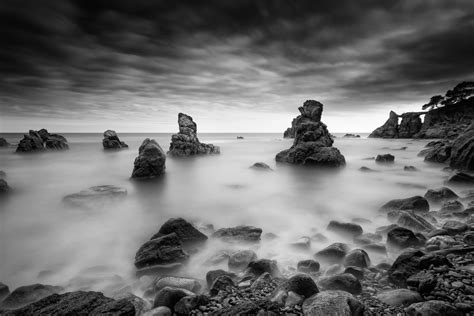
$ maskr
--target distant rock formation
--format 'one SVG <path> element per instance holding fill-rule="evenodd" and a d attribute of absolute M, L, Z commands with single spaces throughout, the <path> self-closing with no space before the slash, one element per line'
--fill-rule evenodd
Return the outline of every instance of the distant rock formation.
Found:
<path fill-rule="evenodd" d="M 57 134 L 50 134 L 46 129 L 42 129 L 38 131 L 29 130 L 29 134 L 25 134 L 23 138 L 18 145 L 16 152 L 23 152 L 42 151 L 46 149 L 57 150 L 69 149 L 68 143 L 65 137 L 61 135 Z"/>
<path fill-rule="evenodd" d="M 143 142 L 139 149 L 139 156 L 135 159 L 134 164 L 134 168 L 132 174 L 132 178 L 142 179 L 153 178 L 157 177 L 163 174 L 165 171 L 166 154 L 155 140 L 147 138 Z"/>
<path fill-rule="evenodd" d="M 10 145 L 5 138 L 0 137 L 0 147 L 6 147 Z"/>
<path fill-rule="evenodd" d="M 321 122 L 321 118 L 323 106 L 320 102 L 312 100 L 307 100 L 299 110 L 301 115 L 296 118 L 296 122 L 295 129 L 296 129 L 294 142 L 292 147 L 277 154 L 276 161 L 303 165 L 312 165 L 334 167 L 345 165 L 345 158 L 337 148 L 332 147 L 333 141 L 329 133 L 325 124 Z"/>
<path fill-rule="evenodd" d="M 117 134 L 114 130 L 108 130 L 103 133 L 104 138 L 102 142 L 104 149 L 113 149 L 128 148 L 128 145 L 124 143 L 126 142 L 120 141 L 120 140 Z"/>
<path fill-rule="evenodd" d="M 398 128 L 398 137 L 401 138 L 411 138 L 415 135 L 420 132 L 422 125 L 422 121 L 419 113 L 415 113 L 411 112 L 409 113 L 405 113 L 401 115 L 402 119 L 400 124 Z"/>
<path fill-rule="evenodd" d="M 178 118 L 179 129 L 179 133 L 172 135 L 172 137 L 168 154 L 175 156 L 181 157 L 194 155 L 215 154 L 219 154 L 220 150 L 218 146 L 215 146 L 211 144 L 205 144 L 200 142 L 197 136 L 197 126 L 192 117 L 182 113 L 179 113 Z"/>
<path fill-rule="evenodd" d="M 349 133 L 347 134 L 346 134 L 342 137 L 347 138 L 360 138 L 360 135 Z"/>
<path fill-rule="evenodd" d="M 369 136 L 369 138 L 398 138 L 398 116 L 394 111 L 390 111 L 389 118 L 382 126 L 374 130 Z"/>

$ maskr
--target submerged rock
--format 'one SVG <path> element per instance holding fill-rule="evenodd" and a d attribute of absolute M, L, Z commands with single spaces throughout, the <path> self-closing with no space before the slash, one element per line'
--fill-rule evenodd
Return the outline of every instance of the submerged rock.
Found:
<path fill-rule="evenodd" d="M 250 168 L 257 170 L 266 170 L 270 171 L 273 170 L 270 166 L 265 163 L 261 162 L 257 162 L 253 164 Z"/>
<path fill-rule="evenodd" d="M 55 294 L 63 291 L 63 287 L 49 285 L 37 284 L 22 286 L 17 288 L 8 295 L 0 304 L 0 308 L 5 309 L 12 309 L 19 308 L 37 301 L 52 294 Z"/>
<path fill-rule="evenodd" d="M 376 156 L 375 161 L 379 163 L 390 163 L 394 162 L 395 158 L 393 155 L 389 154 L 380 154 Z"/>
<path fill-rule="evenodd" d="M 68 143 L 65 137 L 61 135 L 57 134 L 50 134 L 46 129 L 42 129 L 38 131 L 29 130 L 29 134 L 25 134 L 23 138 L 19 143 L 17 147 L 16 152 L 25 152 L 42 151 L 46 149 L 57 150 L 69 149 Z"/>
<path fill-rule="evenodd" d="M 328 263 L 338 263 L 342 262 L 342 261 L 349 249 L 349 248 L 346 244 L 340 243 L 334 243 L 320 251 L 315 254 L 316 259 L 319 259 Z"/>
<path fill-rule="evenodd" d="M 311 273 L 318 272 L 320 268 L 320 266 L 319 262 L 316 261 L 311 259 L 306 259 L 308 260 L 303 260 L 298 262 L 297 265 L 297 270 L 300 272 L 307 273 Z"/>
<path fill-rule="evenodd" d="M 402 227 L 398 227 L 389 231 L 387 235 L 387 245 L 397 248 L 401 249 L 414 246 L 415 247 L 422 246 L 425 241 L 416 236 L 411 230 Z"/>
<path fill-rule="evenodd" d="M 112 130 L 108 130 L 103 133 L 104 137 L 102 142 L 104 150 L 105 149 L 113 149 L 128 148 L 128 145 L 124 142 L 120 140 L 116 132 Z"/>
<path fill-rule="evenodd" d="M 345 165 L 345 159 L 337 148 L 332 147 L 333 141 L 329 133 L 325 124 L 320 121 L 323 108 L 322 104 L 313 100 L 307 100 L 299 110 L 301 114 L 296 120 L 296 126 L 295 139 L 291 148 L 283 151 L 276 155 L 276 161 L 293 164 L 314 166 L 333 167 L 337 167 Z"/>
<path fill-rule="evenodd" d="M 219 154 L 220 150 L 218 146 L 215 146 L 211 144 L 205 144 L 200 142 L 197 136 L 197 124 L 193 120 L 191 116 L 179 112 L 178 117 L 179 133 L 172 135 L 172 137 L 168 154 L 179 157 L 189 156 L 193 155 L 214 154 Z"/>
<path fill-rule="evenodd" d="M 154 178 L 162 175 L 165 171 L 166 156 L 163 150 L 155 140 L 147 138 L 143 142 L 139 149 L 139 153 L 138 157 L 134 160 L 134 167 L 131 178 L 141 179 Z"/>
<path fill-rule="evenodd" d="M 126 189 L 111 185 L 102 185 L 100 186 L 95 186 L 85 190 L 80 191 L 80 192 L 68 195 L 63 198 L 63 202 L 75 207 L 86 207 L 99 206 L 113 199 L 122 198 L 128 194 Z"/>
<path fill-rule="evenodd" d="M 369 136 L 369 138 L 398 138 L 398 116 L 395 112 L 391 111 L 389 115 L 389 119 L 380 127 L 374 130 Z"/>
<path fill-rule="evenodd" d="M 304 315 L 311 316 L 329 315 L 346 316 L 360 316 L 364 315 L 365 306 L 349 293 L 345 291 L 334 291 L 330 290 L 318 293 L 305 300 L 302 307 Z"/>
<path fill-rule="evenodd" d="M 157 292 L 162 289 L 166 287 L 181 288 L 190 291 L 194 293 L 198 293 L 202 287 L 199 281 L 195 279 L 191 278 L 171 276 L 159 276 L 156 281 L 154 285 L 154 289 L 156 293 Z"/>
<path fill-rule="evenodd" d="M 222 228 L 213 233 L 213 237 L 222 239 L 226 241 L 238 241 L 251 242 L 255 242 L 259 241 L 262 233 L 262 229 L 257 227 L 249 226 L 235 226 L 237 227 L 226 228 Z"/>
<path fill-rule="evenodd" d="M 254 251 L 250 250 L 240 250 L 231 254 L 231 255 L 228 262 L 228 266 L 229 270 L 234 271 L 242 271 L 248 267 L 249 263 L 256 260 L 257 259 L 257 255 Z"/>
<path fill-rule="evenodd" d="M 343 223 L 336 221 L 330 221 L 330 222 L 327 227 L 327 230 L 332 231 L 344 236 L 351 237 L 356 237 L 362 235 L 363 231 L 362 227 L 360 225 L 352 223 Z"/>

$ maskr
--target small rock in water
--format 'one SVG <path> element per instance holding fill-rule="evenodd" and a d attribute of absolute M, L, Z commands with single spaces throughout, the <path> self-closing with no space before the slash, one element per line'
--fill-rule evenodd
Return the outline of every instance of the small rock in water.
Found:
<path fill-rule="evenodd" d="M 237 241 L 252 242 L 256 242 L 260 240 L 261 232 L 262 234 L 262 229 L 257 227 L 249 226 L 237 226 L 235 227 L 219 229 L 211 235 L 215 238 L 223 239 L 225 241 Z"/>
<path fill-rule="evenodd" d="M 317 261 L 310 259 L 306 260 L 303 260 L 298 262 L 297 265 L 297 270 L 301 272 L 306 273 L 318 272 L 320 268 L 320 264 Z"/>
<path fill-rule="evenodd" d="M 116 132 L 112 130 L 106 130 L 103 135 L 104 137 L 102 142 L 103 144 L 103 148 L 106 149 L 113 149 L 128 148 L 128 145 L 124 143 L 124 142 L 120 140 Z"/>
<path fill-rule="evenodd" d="M 308 237 L 304 236 L 300 238 L 293 243 L 290 244 L 290 246 L 296 249 L 305 250 L 309 250 L 311 247 L 311 239 Z"/>
<path fill-rule="evenodd" d="M 362 227 L 360 225 L 352 223 L 343 223 L 336 221 L 332 221 L 327 225 L 327 230 L 335 232 L 341 235 L 347 236 L 352 238 L 358 236 L 362 235 L 363 231 Z"/>
<path fill-rule="evenodd" d="M 363 166 L 359 168 L 359 171 L 364 172 L 377 172 L 377 171 L 372 169 L 365 166 Z"/>
<path fill-rule="evenodd" d="M 412 166 L 404 166 L 404 171 L 418 171 L 418 169 L 416 167 Z"/>
<path fill-rule="evenodd" d="M 393 163 L 395 159 L 395 157 L 393 155 L 389 154 L 380 154 L 376 156 L 375 161 L 379 163 Z"/>
<path fill-rule="evenodd" d="M 431 189 L 426 192 L 424 196 L 428 201 L 435 203 L 442 203 L 442 202 L 455 200 L 459 198 L 457 194 L 450 189 L 446 187 L 442 187 L 435 189 Z"/>
<path fill-rule="evenodd" d="M 423 245 L 424 241 L 419 239 L 411 230 L 401 227 L 397 227 L 388 232 L 387 237 L 387 245 L 400 249 L 414 246 L 415 247 Z"/>
<path fill-rule="evenodd" d="M 269 171 L 273 170 L 270 166 L 263 162 L 255 162 L 250 168 L 257 170 L 265 170 Z"/>
<path fill-rule="evenodd" d="M 201 243 L 207 240 L 209 238 L 201 232 L 193 225 L 182 218 L 171 218 L 164 223 L 159 230 L 151 239 L 154 239 L 168 234 L 175 233 L 183 244 L 192 244 Z"/>
<path fill-rule="evenodd" d="M 335 243 L 330 245 L 324 249 L 320 251 L 315 254 L 316 259 L 319 259 L 324 261 L 328 263 L 341 263 L 346 254 L 349 248 L 346 244 L 340 243 Z"/>
<path fill-rule="evenodd" d="M 10 145 L 6 139 L 2 137 L 0 137 L 0 147 L 6 147 L 10 146 Z"/>
<path fill-rule="evenodd" d="M 246 274 L 251 274 L 257 276 L 257 277 L 265 273 L 269 273 L 271 277 L 276 277 L 280 276 L 280 271 L 278 267 L 277 261 L 273 260 L 265 259 L 261 259 L 254 261 L 250 262 L 246 271 Z"/>

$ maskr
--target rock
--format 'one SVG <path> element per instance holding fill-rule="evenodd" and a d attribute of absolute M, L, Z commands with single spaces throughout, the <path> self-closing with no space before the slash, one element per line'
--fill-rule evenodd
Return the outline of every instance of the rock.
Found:
<path fill-rule="evenodd" d="M 377 172 L 377 171 L 372 169 L 365 166 L 363 166 L 359 168 L 359 171 L 364 172 Z"/>
<path fill-rule="evenodd" d="M 255 162 L 250 168 L 257 170 L 264 170 L 271 171 L 273 170 L 270 166 L 265 163 L 261 162 Z"/>
<path fill-rule="evenodd" d="M 404 113 L 401 115 L 402 119 L 400 124 L 398 127 L 398 137 L 401 138 L 411 138 L 415 135 L 420 132 L 422 126 L 422 122 L 419 113 L 410 112 L 408 113 Z"/>
<path fill-rule="evenodd" d="M 327 242 L 328 240 L 326 236 L 325 236 L 321 233 L 317 233 L 311 236 L 311 240 L 314 242 L 322 243 L 323 242 Z"/>
<path fill-rule="evenodd" d="M 264 288 L 269 285 L 272 280 L 270 273 L 266 272 L 262 274 L 251 284 L 250 288 L 254 291 L 262 290 Z"/>
<path fill-rule="evenodd" d="M 129 148 L 127 147 L 129 146 L 122 141 L 121 142 L 116 132 L 112 130 L 106 130 L 103 135 L 104 137 L 102 142 L 103 144 L 104 149 L 112 149 Z"/>
<path fill-rule="evenodd" d="M 319 259 L 324 261 L 328 263 L 341 263 L 346 254 L 349 248 L 346 244 L 340 243 L 333 243 L 324 249 L 320 251 L 315 254 L 316 259 Z"/>
<path fill-rule="evenodd" d="M 107 202 L 116 199 L 120 199 L 127 195 L 127 190 L 113 185 L 101 185 L 99 186 L 95 186 L 79 192 L 68 195 L 63 198 L 63 202 L 75 207 L 82 207 L 91 208 L 99 206 L 103 206 Z"/>
<path fill-rule="evenodd" d="M 459 311 L 454 307 L 448 303 L 444 301 L 436 300 L 431 300 L 429 301 L 414 303 L 407 307 L 406 311 L 408 315 L 419 316 L 442 316 L 446 315 L 455 316 L 463 316 L 464 314 L 463 312 Z"/>
<path fill-rule="evenodd" d="M 343 266 L 340 264 L 336 263 L 331 265 L 326 269 L 325 274 L 327 276 L 329 276 L 341 273 L 343 270 Z"/>
<path fill-rule="evenodd" d="M 347 138 L 360 138 L 360 135 L 358 135 L 349 133 L 347 134 L 346 134 L 342 137 Z"/>
<path fill-rule="evenodd" d="M 429 149 L 424 152 L 425 157 L 424 160 L 430 162 L 439 163 L 443 163 L 450 159 L 451 154 L 451 150 L 452 148 L 449 142 L 444 142 L 442 143 L 437 145 Z"/>
<path fill-rule="evenodd" d="M 369 136 L 369 138 L 398 138 L 398 116 L 395 112 L 391 111 L 389 115 L 389 119 L 380 127 L 374 130 Z"/>
<path fill-rule="evenodd" d="M 448 248 L 456 244 L 456 240 L 449 236 L 434 236 L 427 240 L 426 245 L 426 246 L 430 246 L 434 245 L 438 247 L 438 249 L 443 249 Z"/>
<path fill-rule="evenodd" d="M 245 138 L 242 136 L 237 136 L 236 138 L 240 140 L 243 140 Z"/>
<path fill-rule="evenodd" d="M 378 156 L 377 154 L 375 161 L 378 163 L 393 163 L 395 159 L 395 157 L 393 155 L 389 154 L 379 154 Z"/>
<path fill-rule="evenodd" d="M 467 234 L 466 234 L 463 239 L 463 242 L 470 246 L 474 246 L 474 232 L 472 232 Z M 0 299 L 1 301 L 1 297 Z"/>
<path fill-rule="evenodd" d="M 8 193 L 11 189 L 7 182 L 5 181 L 7 180 L 1 179 L 0 180 L 0 195 L 3 194 L 4 194 Z"/>
<path fill-rule="evenodd" d="M 166 265 L 186 262 L 189 256 L 182 248 L 182 244 L 175 232 L 167 235 L 148 241 L 140 247 L 135 256 L 135 266 L 140 269 L 146 267 L 160 265 Z"/>
<path fill-rule="evenodd" d="M 409 247 L 416 247 L 424 245 L 424 241 L 419 239 L 411 230 L 401 227 L 397 227 L 388 232 L 387 237 L 387 245 L 396 248 L 401 249 Z"/>
<path fill-rule="evenodd" d="M 219 154 L 220 152 L 220 148 L 211 144 L 205 144 L 200 142 L 197 136 L 197 124 L 193 120 L 191 116 L 179 112 L 178 117 L 179 133 L 172 135 L 170 146 L 168 154 L 178 157 L 182 157 L 194 155 Z"/>
<path fill-rule="evenodd" d="M 231 255 L 228 262 L 228 266 L 229 270 L 236 271 L 243 271 L 248 265 L 251 261 L 255 261 L 257 259 L 257 255 L 254 251 L 250 250 L 240 250 L 231 254 Z"/>
<path fill-rule="evenodd" d="M 184 289 L 190 291 L 194 293 L 198 293 L 202 287 L 199 281 L 195 279 L 191 278 L 171 276 L 159 276 L 155 282 L 154 287 L 155 293 L 162 289 L 166 287 L 179 288 Z"/>
<path fill-rule="evenodd" d="M 7 315 L 20 315 L 24 316 L 43 315 L 114 315 L 134 316 L 136 312 L 133 304 L 126 299 L 116 300 L 106 297 L 102 293 L 96 292 L 88 292 L 78 291 L 76 292 L 70 292 L 63 294 L 52 294 L 36 302 L 19 309 L 7 312 Z"/>
<path fill-rule="evenodd" d="M 34 284 L 32 285 L 22 286 L 17 288 L 4 298 L 0 305 L 0 308 L 5 309 L 12 309 L 22 307 L 29 304 L 33 303 L 39 300 L 52 294 L 55 294 L 63 291 L 63 288 L 58 286 L 45 285 L 41 284 Z"/>
<path fill-rule="evenodd" d="M 363 231 L 362 227 L 360 225 L 352 223 L 343 223 L 336 221 L 330 221 L 330 222 L 327 227 L 327 230 L 332 231 L 344 236 L 351 237 L 351 238 L 356 237 L 362 235 Z"/>
<path fill-rule="evenodd" d="M 388 219 L 395 222 L 401 227 L 407 228 L 412 230 L 416 232 L 427 231 L 435 230 L 434 226 L 424 219 L 427 215 L 420 216 L 412 212 L 406 211 L 392 211 L 387 214 Z"/>
<path fill-rule="evenodd" d="M 460 202 L 456 200 L 454 201 L 447 201 L 443 203 L 441 208 L 439 212 L 442 214 L 448 214 L 456 212 L 462 212 L 464 209 L 464 205 Z"/>
<path fill-rule="evenodd" d="M 25 134 L 23 138 L 19 143 L 17 147 L 16 152 L 25 152 L 42 151 L 46 149 L 58 150 L 67 149 L 69 148 L 66 138 L 60 135 L 56 134 L 49 134 L 47 130 L 44 129 L 37 131 L 30 130 L 28 135 Z"/>
<path fill-rule="evenodd" d="M 374 242 L 378 242 L 382 241 L 383 237 L 379 234 L 369 233 L 365 233 L 361 235 L 353 238 L 355 244 L 364 245 L 370 244 Z"/>
<path fill-rule="evenodd" d="M 351 274 L 357 278 L 359 280 L 363 280 L 364 276 L 364 269 L 359 267 L 353 266 L 348 266 L 344 271 L 343 273 L 347 273 Z"/>
<path fill-rule="evenodd" d="M 311 239 L 305 235 L 294 242 L 290 244 L 290 246 L 296 249 L 305 250 L 309 250 L 311 247 Z"/>
<path fill-rule="evenodd" d="M 386 304 L 393 306 L 408 305 L 419 302 L 423 301 L 423 299 L 418 292 L 413 291 L 406 289 L 395 289 L 393 290 L 385 291 L 378 294 L 376 298 Z"/>
<path fill-rule="evenodd" d="M 420 196 L 414 196 L 409 198 L 403 199 L 395 199 L 388 202 L 381 207 L 378 211 L 384 212 L 388 212 L 394 210 L 411 210 L 417 213 L 423 213 L 429 211 L 429 205 L 428 201 L 424 198 Z"/>
<path fill-rule="evenodd" d="M 412 172 L 414 171 L 418 171 L 418 169 L 416 167 L 412 166 L 404 166 L 404 171 L 408 171 Z"/>
<path fill-rule="evenodd" d="M 457 194 L 450 189 L 446 187 L 442 187 L 435 189 L 431 189 L 426 192 L 424 196 L 428 201 L 435 203 L 442 203 L 442 202 L 455 200 L 459 198 Z"/>
<path fill-rule="evenodd" d="M 173 233 L 175 233 L 181 242 L 186 245 L 202 243 L 208 239 L 208 237 L 197 229 L 196 227 L 182 218 L 171 218 L 162 225 L 157 234 L 154 235 L 151 239 L 159 238 L 159 237 Z"/>
<path fill-rule="evenodd" d="M 155 308 L 143 314 L 142 316 L 172 316 L 172 312 L 170 308 L 164 306 L 160 306 L 160 307 Z"/>
<path fill-rule="evenodd" d="M 293 276 L 286 281 L 281 284 L 276 288 L 275 293 L 281 290 L 285 291 L 286 293 L 293 292 L 306 298 L 307 298 L 319 292 L 319 290 L 316 284 L 312 278 L 308 274 L 300 273 Z"/>
<path fill-rule="evenodd" d="M 340 316 L 364 316 L 365 306 L 349 293 L 344 291 L 325 291 L 316 294 L 305 300 L 302 307 L 303 314 L 307 316 L 335 315 Z"/>
<path fill-rule="evenodd" d="M 262 229 L 251 226 L 235 226 L 237 227 L 226 228 L 222 228 L 213 233 L 213 237 L 222 239 L 226 241 L 235 241 L 252 242 L 256 242 L 260 240 Z"/>
<path fill-rule="evenodd" d="M 463 172 L 457 172 L 448 179 L 448 183 L 455 184 L 462 184 L 466 185 L 470 184 L 474 184 L 474 176 L 471 175 Z"/>
<path fill-rule="evenodd" d="M 355 249 L 348 253 L 344 259 L 343 265 L 347 267 L 349 266 L 353 266 L 361 268 L 367 268 L 369 267 L 371 263 L 368 255 L 367 252 L 361 249 Z"/>
<path fill-rule="evenodd" d="M 327 278 L 321 279 L 319 283 L 321 287 L 322 287 L 326 290 L 339 290 L 348 292 L 352 294 L 357 295 L 362 293 L 362 286 L 359 280 L 353 275 L 349 273 L 344 273 L 342 274 L 335 275 Z"/>
<path fill-rule="evenodd" d="M 7 285 L 0 282 L 0 306 L 3 299 L 10 294 L 10 291 L 8 286 Z"/>
<path fill-rule="evenodd" d="M 153 178 L 157 177 L 161 175 L 165 172 L 165 168 L 166 156 L 164 152 L 157 142 L 152 139 L 146 138 L 143 142 L 139 149 L 139 153 L 138 157 L 134 160 L 134 168 L 132 174 L 132 178 L 141 179 L 146 179 Z"/>
<path fill-rule="evenodd" d="M 187 296 L 178 301 L 174 307 L 174 310 L 177 315 L 190 315 L 192 310 L 196 309 L 200 306 L 204 306 L 208 304 L 209 304 L 209 299 L 207 296 L 203 295 L 195 295 L 191 296 Z"/>
<path fill-rule="evenodd" d="M 297 265 L 297 270 L 300 272 L 307 273 L 311 273 L 318 272 L 320 268 L 320 264 L 317 261 L 310 259 L 306 260 L 303 260 L 298 262 Z"/>
<path fill-rule="evenodd" d="M 6 147 L 10 146 L 10 145 L 6 139 L 2 137 L 0 137 L 0 147 Z"/>
<path fill-rule="evenodd" d="M 313 100 L 308 100 L 299 108 L 301 115 L 294 120 L 295 126 L 295 139 L 291 148 L 281 152 L 276 155 L 276 161 L 293 164 L 314 166 L 331 167 L 337 167 L 345 165 L 345 159 L 337 148 L 332 147 L 333 141 L 329 133 L 325 124 L 320 121 L 323 108 L 322 104 Z"/>
<path fill-rule="evenodd" d="M 217 295 L 221 290 L 226 290 L 226 289 L 235 287 L 235 284 L 231 278 L 227 275 L 221 275 L 216 278 L 212 284 L 210 288 L 210 294 L 213 296 Z"/>
<path fill-rule="evenodd" d="M 173 311 L 175 304 L 179 301 L 184 297 L 189 296 L 193 296 L 194 293 L 184 289 L 169 287 L 165 287 L 157 292 L 155 296 L 153 304 L 153 308 L 161 306 L 165 306 L 169 308 Z"/>
<path fill-rule="evenodd" d="M 400 227 L 396 224 L 391 224 L 389 225 L 383 226 L 376 228 L 376 234 L 377 234 L 381 235 L 386 236 L 388 232 L 394 228 Z"/>
<path fill-rule="evenodd" d="M 210 288 L 214 282 L 218 277 L 223 275 L 227 276 L 232 279 L 233 279 L 237 276 L 234 273 L 225 271 L 221 269 L 217 269 L 219 270 L 211 270 L 207 272 L 206 276 L 206 280 L 208 288 Z"/>
<path fill-rule="evenodd" d="M 374 253 L 381 254 L 387 254 L 387 251 L 385 245 L 378 243 L 371 243 L 373 244 L 364 245 L 362 248 L 367 251 Z"/>
<path fill-rule="evenodd" d="M 465 231 L 469 229 L 468 228 L 467 224 L 457 221 L 451 220 L 445 223 L 442 228 L 448 232 L 448 234 L 452 235 L 456 235 Z"/>
<path fill-rule="evenodd" d="M 467 128 L 465 132 L 460 135 L 453 141 L 452 146 L 450 165 L 453 168 L 461 170 L 469 171 L 474 172 L 474 123 L 470 123 L 472 124 Z"/>
<path fill-rule="evenodd" d="M 265 259 L 261 259 L 254 261 L 250 262 L 246 271 L 246 274 L 249 274 L 257 276 L 257 277 L 261 275 L 266 272 L 270 274 L 270 276 L 275 277 L 281 276 L 280 275 L 280 271 L 277 264 L 277 261 L 273 260 Z"/>

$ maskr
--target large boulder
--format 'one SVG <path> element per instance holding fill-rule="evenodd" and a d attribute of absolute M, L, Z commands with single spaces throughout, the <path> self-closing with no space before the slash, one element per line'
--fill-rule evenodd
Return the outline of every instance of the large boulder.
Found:
<path fill-rule="evenodd" d="M 369 138 L 398 138 L 398 116 L 395 112 L 391 111 L 389 115 L 389 119 L 380 127 L 374 130 L 369 136 Z"/>
<path fill-rule="evenodd" d="M 349 248 L 346 244 L 340 243 L 334 243 L 314 254 L 315 258 L 330 264 L 336 263 L 340 263 L 348 252 Z"/>
<path fill-rule="evenodd" d="M 354 249 L 346 255 L 343 262 L 344 266 L 348 267 L 349 266 L 353 266 L 361 268 L 366 268 L 370 267 L 371 262 L 369 256 L 366 251 L 365 251 L 361 249 Z"/>
<path fill-rule="evenodd" d="M 107 202 L 116 199 L 121 199 L 127 195 L 127 191 L 126 189 L 111 185 L 103 185 L 99 186 L 95 186 L 79 192 L 67 195 L 63 198 L 63 202 L 75 207 L 95 207 L 103 205 Z"/>
<path fill-rule="evenodd" d="M 155 280 L 153 288 L 157 292 L 166 287 L 171 287 L 184 289 L 190 291 L 194 293 L 198 293 L 202 286 L 198 280 L 191 278 L 172 276 L 160 276 Z"/>
<path fill-rule="evenodd" d="M 246 270 L 246 274 L 253 275 L 258 277 L 265 273 L 269 273 L 271 277 L 276 277 L 280 276 L 280 271 L 276 260 L 264 259 L 258 259 L 258 260 L 250 262 Z"/>
<path fill-rule="evenodd" d="M 120 140 L 116 132 L 112 130 L 108 130 L 103 133 L 104 137 L 102 142 L 104 150 L 105 149 L 113 149 L 128 148 L 128 145 L 124 142 Z"/>
<path fill-rule="evenodd" d="M 139 269 L 152 266 L 163 266 L 164 269 L 171 265 L 178 266 L 185 262 L 189 256 L 182 248 L 182 244 L 175 232 L 167 235 L 148 241 L 140 247 L 135 256 L 135 266 Z"/>
<path fill-rule="evenodd" d="M 319 285 L 326 290 L 340 290 L 348 292 L 352 294 L 357 295 L 362 293 L 362 286 L 360 282 L 353 274 L 347 273 L 340 274 L 321 279 Z"/>
<path fill-rule="evenodd" d="M 431 189 L 426 192 L 424 196 L 428 201 L 435 203 L 442 203 L 442 202 L 455 200 L 459 198 L 457 194 L 450 189 L 446 187 L 442 187 L 435 189 Z"/>
<path fill-rule="evenodd" d="M 68 143 L 65 137 L 61 135 L 57 134 L 50 134 L 46 129 L 42 129 L 38 131 L 29 130 L 29 134 L 25 134 L 23 138 L 19 143 L 17 147 L 16 152 L 25 152 L 42 151 L 46 149 L 57 150 L 69 149 Z"/>
<path fill-rule="evenodd" d="M 179 112 L 178 117 L 179 133 L 172 135 L 169 152 L 167 153 L 173 156 L 181 157 L 194 155 L 215 154 L 219 154 L 220 150 L 218 146 L 215 146 L 211 144 L 205 144 L 200 142 L 197 136 L 197 124 L 193 120 L 191 116 Z"/>
<path fill-rule="evenodd" d="M 336 233 L 347 237 L 352 237 L 350 238 L 356 237 L 362 235 L 363 231 L 362 227 L 360 225 L 352 223 L 343 223 L 336 221 L 330 221 L 330 222 L 327 227 L 327 230 L 332 231 Z"/>
<path fill-rule="evenodd" d="M 398 127 L 398 137 L 401 138 L 411 138 L 421 130 L 422 124 L 421 118 L 419 113 L 409 112 L 408 113 L 404 113 L 401 115 L 402 119 L 400 124 Z"/>
<path fill-rule="evenodd" d="M 435 230 L 434 226 L 430 223 L 423 217 L 425 215 L 418 215 L 413 212 L 407 211 L 390 211 L 387 215 L 388 219 L 396 223 L 400 226 L 417 232 L 430 231 Z"/>
<path fill-rule="evenodd" d="M 410 230 L 402 227 L 397 227 L 388 232 L 387 237 L 387 245 L 396 248 L 401 249 L 409 247 L 415 247 L 422 246 L 425 241 L 421 239 L 417 236 Z"/>
<path fill-rule="evenodd" d="M 296 120 L 295 133 L 295 139 L 291 148 L 283 151 L 276 155 L 276 161 L 293 164 L 314 166 L 333 167 L 337 167 L 345 165 L 345 158 L 337 148 L 332 147 L 333 141 L 329 133 L 325 124 L 321 122 L 321 116 L 323 109 L 323 104 L 313 100 L 307 100 L 299 110 L 301 114 Z"/>
<path fill-rule="evenodd" d="M 138 157 L 134 160 L 134 168 L 132 174 L 132 178 L 141 179 L 154 178 L 162 175 L 165 171 L 166 156 L 163 150 L 155 140 L 147 138 L 143 142 L 139 149 L 139 153 Z"/>
<path fill-rule="evenodd" d="M 45 285 L 41 284 L 34 284 L 32 285 L 22 286 L 17 288 L 8 295 L 0 304 L 0 308 L 5 309 L 12 309 L 22 307 L 29 304 L 37 301 L 52 294 L 63 292 L 63 288 L 58 286 Z"/>
<path fill-rule="evenodd" d="M 317 293 L 304 301 L 302 308 L 304 315 L 309 316 L 333 315 L 342 316 L 360 316 L 364 315 L 365 306 L 349 293 L 345 291 L 334 291 L 330 290 Z"/>
<path fill-rule="evenodd" d="M 403 199 L 395 199 L 388 202 L 380 207 L 379 211 L 384 212 L 388 212 L 394 210 L 411 210 L 416 213 L 423 213 L 429 211 L 429 205 L 428 201 L 424 198 L 420 196 L 414 196 L 409 198 Z"/>
<path fill-rule="evenodd" d="M 251 242 L 255 242 L 259 241 L 262 233 L 262 229 L 257 227 L 249 226 L 238 226 L 234 227 L 228 228 L 223 228 L 219 229 L 213 233 L 212 237 L 221 239 L 227 241 L 236 241 Z"/>
<path fill-rule="evenodd" d="M 452 144 L 451 158 L 450 165 L 453 168 L 474 172 L 474 123 L 472 123 L 465 132 L 461 134 L 458 138 L 456 138 Z"/>
<path fill-rule="evenodd" d="M 162 225 L 157 234 L 156 234 L 150 239 L 154 239 L 168 234 L 175 233 L 183 244 L 191 244 L 200 243 L 206 241 L 208 237 L 191 224 L 182 218 L 171 218 Z"/>

